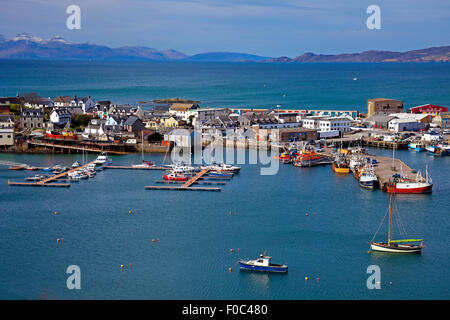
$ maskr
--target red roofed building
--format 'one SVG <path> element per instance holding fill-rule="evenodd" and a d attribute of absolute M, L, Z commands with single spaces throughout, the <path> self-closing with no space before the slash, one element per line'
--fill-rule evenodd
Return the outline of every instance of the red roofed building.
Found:
<path fill-rule="evenodd" d="M 428 114 L 437 115 L 441 112 L 447 112 L 447 108 L 445 107 L 430 104 L 426 104 L 426 105 L 417 106 L 410 109 L 410 112 L 413 113 L 424 113 Z"/>

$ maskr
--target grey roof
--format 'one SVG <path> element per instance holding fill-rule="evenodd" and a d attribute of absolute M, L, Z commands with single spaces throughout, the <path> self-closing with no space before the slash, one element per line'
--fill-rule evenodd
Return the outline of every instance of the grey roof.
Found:
<path fill-rule="evenodd" d="M 124 125 L 132 125 L 139 119 L 135 116 L 131 116 L 125 121 Z"/>
<path fill-rule="evenodd" d="M 23 109 L 21 112 L 21 117 L 33 117 L 31 116 L 43 117 L 44 114 L 42 110 L 28 109 Z"/>
<path fill-rule="evenodd" d="M 59 116 L 69 116 L 70 118 L 71 114 L 68 110 L 69 109 L 63 108 L 54 108 L 52 112 L 56 112 Z"/>
<path fill-rule="evenodd" d="M 375 113 L 365 120 L 364 122 L 388 122 L 393 119 L 398 118 L 395 116 L 391 116 L 387 114 L 379 113 Z"/>
<path fill-rule="evenodd" d="M 14 116 L 12 115 L 0 115 L 0 122 L 5 122 L 10 121 L 8 120 L 14 121 Z"/>

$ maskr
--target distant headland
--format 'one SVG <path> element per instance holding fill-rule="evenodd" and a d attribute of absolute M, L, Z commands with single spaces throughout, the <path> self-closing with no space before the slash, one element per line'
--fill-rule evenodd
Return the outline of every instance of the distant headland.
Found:
<path fill-rule="evenodd" d="M 9 40 L 0 35 L 0 59 L 60 60 L 119 61 L 188 61 L 211 62 L 259 62 L 270 63 L 274 62 L 281 63 L 322 62 L 450 62 L 450 46 L 441 46 L 402 52 L 375 50 L 366 51 L 359 53 L 325 54 L 317 54 L 308 52 L 293 58 L 287 57 L 268 57 L 245 53 L 227 52 L 209 52 L 197 54 L 190 56 L 173 49 L 161 50 L 153 48 L 140 46 L 127 46 L 115 48 L 89 43 L 71 43 L 58 36 L 48 40 L 25 33 L 22 33 Z"/>

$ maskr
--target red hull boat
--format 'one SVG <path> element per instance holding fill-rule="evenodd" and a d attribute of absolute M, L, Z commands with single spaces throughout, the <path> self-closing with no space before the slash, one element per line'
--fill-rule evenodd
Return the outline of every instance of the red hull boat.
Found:
<path fill-rule="evenodd" d="M 173 174 L 166 174 L 164 175 L 163 176 L 164 180 L 177 181 L 186 181 L 187 179 L 187 177 L 175 175 Z"/>

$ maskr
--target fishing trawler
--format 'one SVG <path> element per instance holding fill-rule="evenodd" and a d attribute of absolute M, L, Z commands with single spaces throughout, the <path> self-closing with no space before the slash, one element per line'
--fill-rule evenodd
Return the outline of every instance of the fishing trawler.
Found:
<path fill-rule="evenodd" d="M 361 187 L 372 189 L 376 188 L 378 185 L 378 179 L 375 173 L 374 172 L 373 167 L 365 166 L 367 167 L 362 168 L 359 175 L 359 183 Z"/>
<path fill-rule="evenodd" d="M 389 217 L 388 242 L 374 242 L 373 240 L 376 236 L 376 232 L 370 243 L 370 249 L 373 251 L 377 251 L 393 253 L 421 253 L 423 245 L 423 239 L 412 239 L 392 240 L 391 236 L 392 230 L 392 194 L 390 195 L 389 212 Z M 415 242 L 420 242 L 420 244 L 411 244 Z M 383 221 L 386 216 L 386 214 L 383 218 Z"/>
<path fill-rule="evenodd" d="M 426 167 L 426 176 L 425 178 L 421 176 L 420 171 L 417 172 L 416 179 L 415 181 L 405 178 L 397 174 L 393 175 L 393 181 L 387 184 L 387 192 L 392 193 L 413 194 L 428 193 L 432 192 L 432 186 L 433 186 L 432 182 L 431 177 L 428 176 L 428 172 Z"/>
<path fill-rule="evenodd" d="M 261 253 L 259 259 L 253 260 L 239 260 L 240 269 L 243 270 L 255 271 L 264 272 L 278 272 L 285 273 L 289 270 L 287 265 L 273 264 L 271 262 L 271 257 Z"/>
<path fill-rule="evenodd" d="M 342 156 L 338 156 L 333 162 L 333 171 L 336 173 L 342 174 L 346 174 L 350 173 L 350 170 L 348 165 L 345 159 L 346 158 Z"/>
<path fill-rule="evenodd" d="M 408 144 L 408 148 L 409 150 L 413 150 L 417 152 L 421 152 L 425 151 L 425 145 L 423 143 L 419 142 L 420 143 L 410 143 Z"/>

